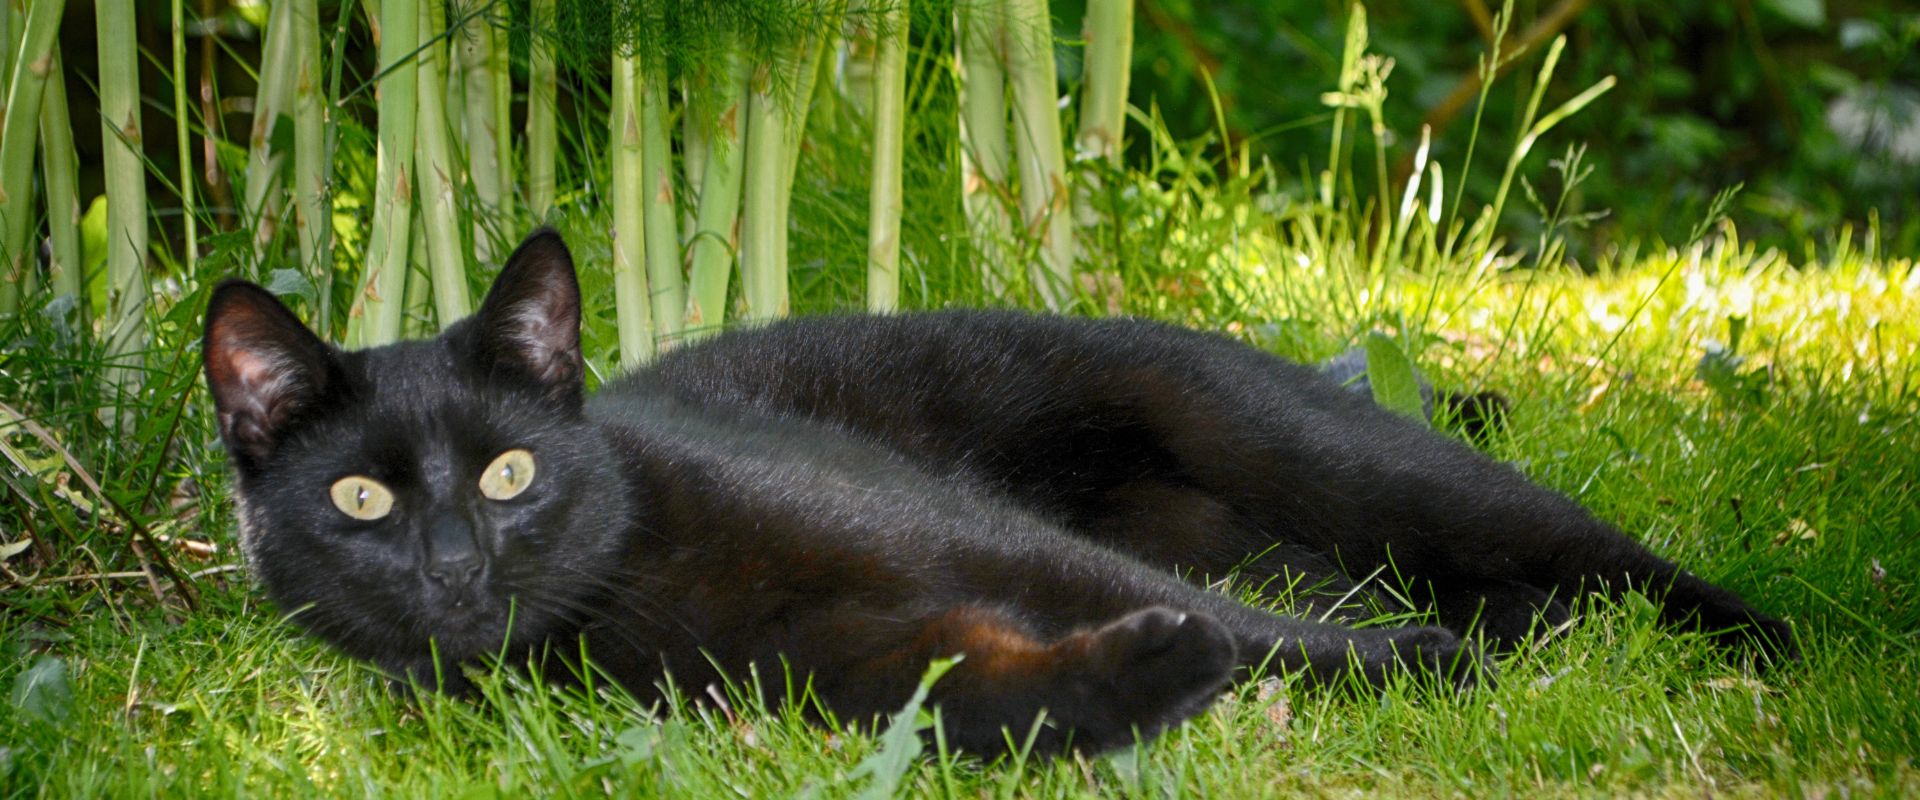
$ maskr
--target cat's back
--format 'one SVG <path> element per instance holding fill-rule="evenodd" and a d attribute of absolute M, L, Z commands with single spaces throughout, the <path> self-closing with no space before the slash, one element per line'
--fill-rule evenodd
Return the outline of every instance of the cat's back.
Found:
<path fill-rule="evenodd" d="M 912 408 L 951 423 L 986 415 L 1044 413 L 1068 398 L 1150 403 L 1153 395 L 1226 388 L 1236 375 L 1253 373 L 1275 378 L 1296 406 L 1335 408 L 1353 407 L 1353 397 L 1310 370 L 1221 336 L 1147 320 L 1127 318 L 1089 319 L 1000 310 L 946 310 L 888 315 L 848 315 L 801 318 L 726 333 L 668 352 L 657 363 L 610 384 L 604 391 L 617 396 L 664 393 L 689 402 L 730 405 L 811 416 L 838 410 L 849 416 L 893 415 Z"/>

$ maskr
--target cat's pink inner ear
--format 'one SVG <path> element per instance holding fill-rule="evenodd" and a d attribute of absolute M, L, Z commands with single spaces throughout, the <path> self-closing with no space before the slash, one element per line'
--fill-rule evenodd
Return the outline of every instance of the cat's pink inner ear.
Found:
<path fill-rule="evenodd" d="M 549 229 L 535 230 L 510 258 L 482 310 L 495 342 L 495 352 L 517 362 L 534 380 L 551 385 L 575 384 L 583 378 L 584 370 L 579 341 L 580 295 L 569 251 L 560 236 Z"/>
<path fill-rule="evenodd" d="M 579 379 L 582 373 L 579 343 L 579 322 L 577 302 L 572 299 L 573 288 L 569 285 L 558 289 L 546 288 L 519 304 L 510 311 L 507 329 L 517 353 L 532 377 L 544 383 L 554 383 Z M 571 274 L 565 276 L 570 285 Z"/>
<path fill-rule="evenodd" d="M 264 439 L 285 417 L 298 387 L 297 373 L 286 360 L 263 351 L 241 349 L 228 351 L 214 378 L 221 386 L 216 389 L 221 427 L 231 435 L 244 440 Z"/>

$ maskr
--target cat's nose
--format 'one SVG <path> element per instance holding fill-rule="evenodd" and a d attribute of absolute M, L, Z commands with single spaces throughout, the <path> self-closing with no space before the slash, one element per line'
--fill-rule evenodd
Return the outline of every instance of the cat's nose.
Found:
<path fill-rule="evenodd" d="M 428 551 L 425 572 L 430 579 L 450 589 L 460 589 L 473 582 L 485 566 L 485 559 L 476 542 L 471 523 L 459 515 L 447 514 L 433 520 L 428 529 Z"/>

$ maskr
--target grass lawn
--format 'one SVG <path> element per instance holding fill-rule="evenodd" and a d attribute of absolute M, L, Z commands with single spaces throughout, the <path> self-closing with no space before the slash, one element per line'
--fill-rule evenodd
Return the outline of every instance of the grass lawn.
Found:
<path fill-rule="evenodd" d="M 1644 602 L 1592 608 L 1578 624 L 1500 662 L 1498 686 L 1457 695 L 1411 684 L 1360 698 L 1308 691 L 1284 677 L 1238 688 L 1193 722 L 1127 752 L 1039 763 L 909 755 L 906 737 L 832 733 L 763 711 L 744 695 L 648 717 L 616 692 L 558 693 L 507 671 L 484 678 L 485 703 L 397 697 L 376 674 L 297 635 L 231 565 L 237 562 L 222 457 L 212 449 L 204 395 L 193 388 L 162 471 L 181 511 L 154 531 L 218 548 L 197 561 L 178 550 L 182 569 L 201 570 L 199 611 L 157 606 L 143 580 L 79 578 L 86 564 L 124 565 L 125 531 L 93 523 L 88 498 L 43 442 L 14 427 L 3 436 L 20 467 L 5 476 L 43 504 L 0 518 L 93 556 L 59 574 L 21 575 L 32 556 L 9 553 L 0 658 L 0 795 L 66 797 L 174 795 L 472 797 L 533 795 L 828 796 L 897 792 L 932 796 L 1589 795 L 1910 796 L 1920 791 L 1920 604 L 1914 599 L 1920 549 L 1920 270 L 1838 248 L 1817 265 L 1795 265 L 1724 239 L 1699 249 L 1625 257 L 1590 276 L 1560 268 L 1460 268 L 1424 274 L 1351 268 L 1313 239 L 1267 233 L 1185 246 L 1173 239 L 1114 277 L 1128 288 L 1119 309 L 1226 332 L 1295 358 L 1324 358 L 1375 329 L 1396 335 L 1440 385 L 1498 389 L 1515 403 L 1509 431 L 1488 446 L 1536 479 L 1573 495 L 1663 554 L 1796 624 L 1806 659 L 1762 675 L 1724 661 L 1695 636 L 1661 630 Z M 118 490 L 160 458 L 127 444 L 75 447 L 76 459 Z M 7 391 L 53 399 L 60 358 L 14 359 Z M 188 354 L 161 382 L 176 407 L 198 359 Z M 841 302 L 817 285 L 799 298 L 817 308 Z M 589 336 L 605 354 L 611 334 L 590 320 Z M 583 233 L 588 270 L 605 270 Z M 198 308 L 185 308 L 176 324 L 189 333 Z M 606 277 L 588 272 L 590 298 Z M 1196 292 L 1181 273 L 1212 282 Z M 48 413 L 50 437 L 68 429 Z"/>

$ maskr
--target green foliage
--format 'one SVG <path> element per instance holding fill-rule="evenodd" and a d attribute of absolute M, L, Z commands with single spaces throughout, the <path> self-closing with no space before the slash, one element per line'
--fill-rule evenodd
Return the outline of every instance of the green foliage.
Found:
<path fill-rule="evenodd" d="M 1381 406 L 1400 414 L 1427 423 L 1428 419 L 1423 403 L 1417 374 L 1411 359 L 1391 337 L 1373 331 L 1365 338 L 1366 375 L 1373 398 Z"/>
<path fill-rule="evenodd" d="M 1920 207 L 1911 187 L 1920 181 L 1920 15 L 1901 2 L 1673 0 L 1660 3 L 1592 3 L 1567 28 L 1575 42 L 1548 95 L 1562 99 L 1610 74 L 1621 80 L 1602 113 L 1579 115 L 1563 125 L 1564 139 L 1588 144 L 1596 174 L 1572 199 L 1574 213 L 1611 212 L 1572 242 L 1576 256 L 1589 267 L 1611 247 L 1633 240 L 1680 242 L 1717 192 L 1739 181 L 1750 187 L 1730 213 L 1748 235 L 1799 254 L 1815 244 L 1829 246 L 1836 227 L 1876 228 L 1880 248 L 1895 254 L 1920 255 Z M 1155 0 L 1144 4 L 1135 53 L 1135 103 L 1154 103 L 1176 131 L 1219 129 L 1274 160 L 1299 183 L 1314 172 L 1301 155 L 1327 153 L 1329 113 L 1318 96 L 1340 76 L 1342 17 L 1326 3 L 1210 3 L 1193 0 Z M 1474 69 L 1486 40 L 1465 9 L 1475 3 L 1384 0 L 1368 3 L 1375 49 L 1395 61 L 1386 113 L 1398 181 L 1425 116 Z M 1523 80 L 1490 93 L 1481 135 L 1494 152 L 1510 152 L 1519 134 L 1513 126 L 1531 88 Z M 1436 134 L 1435 158 L 1451 166 L 1462 161 L 1471 106 Z M 1058 36 L 1075 39 L 1082 2 L 1055 2 Z M 1519 3 L 1512 36 L 1566 3 Z M 1467 188 L 1475 206 L 1489 202 L 1497 187 L 1484 169 L 1470 177 Z M 1523 240 L 1538 220 L 1513 209 L 1501 221 Z M 1077 82 L 1077 48 L 1063 46 L 1062 79 Z M 1361 164 L 1362 189 L 1371 183 L 1373 169 Z"/>

